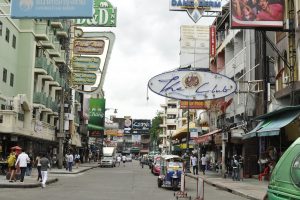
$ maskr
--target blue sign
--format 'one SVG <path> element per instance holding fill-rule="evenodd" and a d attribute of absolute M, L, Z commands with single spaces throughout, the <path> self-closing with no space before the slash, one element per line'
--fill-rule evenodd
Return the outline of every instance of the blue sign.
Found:
<path fill-rule="evenodd" d="M 93 18 L 93 0 L 51 0 L 53 1 L 45 0 L 12 0 L 11 5 L 11 18 L 21 19 L 24 18 L 72 18 L 70 19 L 77 18 Z"/>

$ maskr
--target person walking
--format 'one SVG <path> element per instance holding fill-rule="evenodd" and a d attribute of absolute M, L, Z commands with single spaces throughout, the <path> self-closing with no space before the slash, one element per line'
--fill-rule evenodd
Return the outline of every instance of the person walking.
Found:
<path fill-rule="evenodd" d="M 26 175 L 27 176 L 31 176 L 32 169 L 33 159 L 31 154 L 29 154 L 29 159 L 31 160 L 27 162 Z"/>
<path fill-rule="evenodd" d="M 239 163 L 237 159 L 237 158 L 236 154 L 235 157 L 234 155 L 231 163 L 232 167 L 232 177 L 233 181 L 238 181 L 240 180 L 239 173 Z"/>
<path fill-rule="evenodd" d="M 35 160 L 36 165 L 38 173 L 37 181 L 38 181 L 42 182 L 41 167 L 40 158 L 41 160 L 41 158 L 39 153 Z"/>
<path fill-rule="evenodd" d="M 191 165 L 193 169 L 193 173 L 194 175 L 198 175 L 198 171 L 197 158 L 193 153 L 190 160 L 191 160 Z"/>
<path fill-rule="evenodd" d="M 20 182 L 23 182 L 24 181 L 24 177 L 26 172 L 27 166 L 27 162 L 31 161 L 30 160 L 30 159 L 27 153 L 25 153 L 25 152 L 22 148 L 21 152 L 22 150 L 21 154 L 19 154 L 17 159 L 16 162 L 15 167 L 17 167 L 19 165 L 21 172 Z"/>
<path fill-rule="evenodd" d="M 76 153 L 74 159 L 75 157 L 75 161 L 76 167 L 78 169 L 80 161 L 80 157 L 79 153 Z"/>
<path fill-rule="evenodd" d="M 41 187 L 44 188 L 46 187 L 46 183 L 48 178 L 48 168 L 50 168 L 50 162 L 48 158 L 47 158 L 45 154 L 43 154 L 41 160 L 40 158 L 41 170 L 42 180 Z"/>
<path fill-rule="evenodd" d="M 124 154 L 122 157 L 123 167 L 125 167 L 126 160 L 126 156 Z"/>
<path fill-rule="evenodd" d="M 69 152 L 67 157 L 67 161 L 68 167 L 69 172 L 72 172 L 72 168 L 74 160 L 73 154 Z"/>
<path fill-rule="evenodd" d="M 205 175 L 205 171 L 207 162 L 207 157 L 206 159 L 205 154 L 202 154 L 201 161 L 201 166 L 203 174 L 204 175 Z"/>
<path fill-rule="evenodd" d="M 16 183 L 16 167 L 15 165 L 17 157 L 15 151 L 13 150 L 8 157 L 7 160 L 9 170 L 10 178 L 9 177 L 9 182 L 13 182 L 14 180 Z"/>
<path fill-rule="evenodd" d="M 121 156 L 119 154 L 117 157 L 117 164 L 119 168 L 120 166 L 121 160 Z"/>

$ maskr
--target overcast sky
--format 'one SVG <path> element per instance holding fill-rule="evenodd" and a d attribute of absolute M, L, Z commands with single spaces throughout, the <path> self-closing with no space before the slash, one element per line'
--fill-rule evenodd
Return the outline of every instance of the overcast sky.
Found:
<path fill-rule="evenodd" d="M 180 25 L 193 25 L 195 24 L 185 11 L 169 11 L 169 0 L 153 0 L 149 1 L 143 0 L 109 0 L 115 8 L 117 6 L 117 28 L 102 28 L 99 30 L 110 30 L 115 33 L 116 39 L 108 67 L 104 85 L 104 88 L 107 108 L 118 108 L 117 117 L 131 116 L 134 119 L 151 119 L 155 117 L 158 110 L 161 110 L 160 105 L 165 102 L 165 98 L 154 93 L 149 90 L 149 99 L 147 102 L 147 84 L 150 78 L 163 72 L 179 67 Z M 196 25 L 210 25 L 214 18 L 203 18 L 198 21 Z M 106 116 L 113 114 L 113 110 L 107 110 Z"/>

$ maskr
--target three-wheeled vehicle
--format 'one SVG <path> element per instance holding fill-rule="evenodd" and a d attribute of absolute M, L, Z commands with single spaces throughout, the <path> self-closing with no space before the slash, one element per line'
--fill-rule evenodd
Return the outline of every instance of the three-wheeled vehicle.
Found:
<path fill-rule="evenodd" d="M 183 172 L 184 160 L 180 157 L 176 155 L 163 155 L 160 160 L 160 173 L 158 177 L 157 184 L 158 182 L 158 187 L 166 187 L 171 188 L 175 190 L 179 189 L 181 184 L 181 176 Z"/>

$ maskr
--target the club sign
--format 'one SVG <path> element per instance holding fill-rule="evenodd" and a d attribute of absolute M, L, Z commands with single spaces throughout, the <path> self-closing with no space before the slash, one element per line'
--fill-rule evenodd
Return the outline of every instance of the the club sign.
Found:
<path fill-rule="evenodd" d="M 173 71 L 167 72 L 158 75 L 150 79 L 148 83 L 148 86 L 150 90 L 159 95 L 170 98 L 182 100 L 207 100 L 216 99 L 227 96 L 235 92 L 237 87 L 235 82 L 229 78 L 223 75 L 205 71 L 189 70 L 177 70 Z"/>

